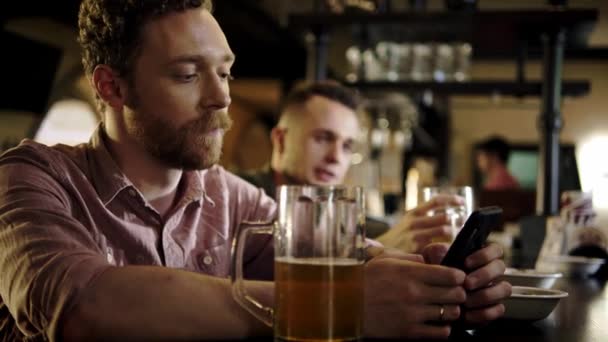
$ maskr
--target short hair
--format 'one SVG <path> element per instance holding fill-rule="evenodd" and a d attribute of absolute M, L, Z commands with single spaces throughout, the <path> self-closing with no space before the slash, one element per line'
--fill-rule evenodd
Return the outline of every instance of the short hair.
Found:
<path fill-rule="evenodd" d="M 132 76 L 132 70 L 134 61 L 138 55 L 142 40 L 141 33 L 143 26 L 152 19 L 160 17 L 170 13 L 183 11 L 190 9 L 202 7 L 210 11 L 212 10 L 212 0 L 83 0 L 80 6 L 78 22 L 79 32 L 78 40 L 82 49 L 82 61 L 86 75 L 91 76 L 96 66 L 104 64 L 109 66 L 117 72 L 128 79 Z"/>
<path fill-rule="evenodd" d="M 302 106 L 314 96 L 319 96 L 339 103 L 356 112 L 358 111 L 361 105 L 361 98 L 358 92 L 335 81 L 327 80 L 325 81 L 317 81 L 309 83 L 305 83 L 293 89 L 285 98 L 280 107 L 280 115 L 284 115 L 289 107 L 298 106 Z"/>
<path fill-rule="evenodd" d="M 477 150 L 482 151 L 489 154 L 493 154 L 497 156 L 503 163 L 507 163 L 510 153 L 510 146 L 508 142 L 503 137 L 497 136 L 493 136 L 486 139 L 479 144 L 478 143 Z"/>

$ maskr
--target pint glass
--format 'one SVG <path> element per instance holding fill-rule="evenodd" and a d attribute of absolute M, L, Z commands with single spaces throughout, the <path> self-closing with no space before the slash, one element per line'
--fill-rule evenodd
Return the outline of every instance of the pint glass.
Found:
<path fill-rule="evenodd" d="M 469 186 L 461 186 L 459 187 L 446 186 L 442 187 L 427 187 L 423 188 L 423 199 L 425 202 L 430 200 L 437 195 L 443 194 L 456 195 L 461 197 L 464 202 L 462 205 L 458 206 L 447 205 L 442 208 L 434 209 L 427 214 L 431 216 L 442 214 L 447 215 L 451 229 L 451 233 L 449 239 L 442 239 L 436 238 L 431 241 L 434 242 L 453 242 L 456 236 L 466 221 L 473 211 L 474 202 L 473 195 L 473 189 Z"/>

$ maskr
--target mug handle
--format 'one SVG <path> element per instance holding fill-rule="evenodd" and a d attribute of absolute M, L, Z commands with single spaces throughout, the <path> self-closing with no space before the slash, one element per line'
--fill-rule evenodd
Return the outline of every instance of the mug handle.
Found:
<path fill-rule="evenodd" d="M 253 234 L 264 234 L 273 235 L 274 224 L 267 222 L 242 222 L 240 231 L 237 238 L 234 240 L 233 251 L 231 274 L 232 294 L 235 300 L 239 304 L 255 317 L 270 327 L 273 327 L 274 311 L 272 308 L 265 306 L 252 296 L 247 293 L 243 276 L 243 263 L 244 247 L 249 236 Z"/>

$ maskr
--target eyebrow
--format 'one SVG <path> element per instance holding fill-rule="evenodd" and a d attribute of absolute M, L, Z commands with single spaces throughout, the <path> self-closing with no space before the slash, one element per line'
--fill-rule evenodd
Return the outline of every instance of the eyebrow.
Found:
<path fill-rule="evenodd" d="M 344 140 L 345 143 L 354 143 L 355 139 L 356 138 L 350 137 L 343 137 L 331 130 L 323 128 L 318 128 L 313 130 L 313 134 L 325 134 L 329 135 L 334 139 L 340 138 Z"/>
<path fill-rule="evenodd" d="M 206 58 L 199 54 L 189 54 L 187 55 L 181 55 L 174 58 L 167 64 L 170 65 L 184 63 L 199 63 Z M 232 53 L 227 53 L 220 58 L 223 63 L 230 63 L 235 61 L 236 56 Z"/>

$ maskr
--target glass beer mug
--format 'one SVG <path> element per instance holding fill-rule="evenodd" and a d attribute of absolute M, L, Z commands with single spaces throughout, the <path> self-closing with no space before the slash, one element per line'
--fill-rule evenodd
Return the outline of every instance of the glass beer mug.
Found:
<path fill-rule="evenodd" d="M 277 194 L 278 213 L 274 223 L 244 223 L 235 244 L 233 260 L 232 277 L 233 295 L 236 301 L 257 318 L 273 328 L 276 340 L 319 341 L 351 341 L 361 339 L 363 330 L 364 268 L 365 256 L 363 190 L 359 187 L 279 186 Z M 275 285 L 274 308 L 267 308 L 246 292 L 243 279 L 243 255 L 246 241 L 251 234 L 272 234 L 274 238 L 274 277 Z"/>

